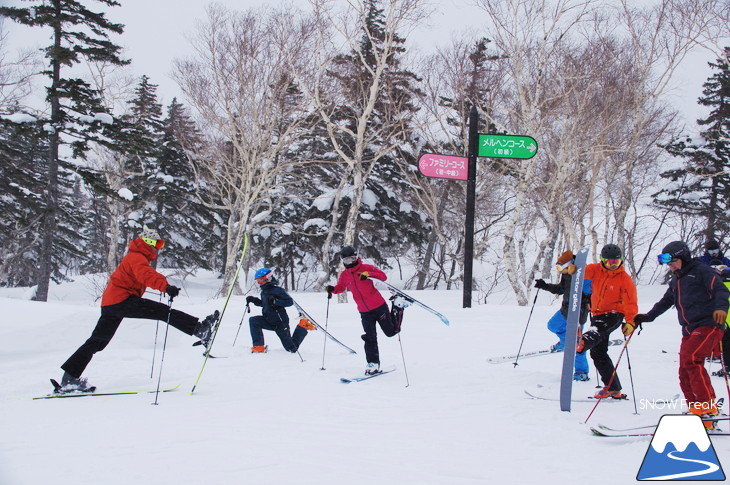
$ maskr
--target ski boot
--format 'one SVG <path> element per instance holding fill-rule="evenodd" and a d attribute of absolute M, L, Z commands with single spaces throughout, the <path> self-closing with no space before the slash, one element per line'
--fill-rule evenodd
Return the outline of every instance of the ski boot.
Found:
<path fill-rule="evenodd" d="M 316 330 L 316 326 L 309 321 L 306 317 L 301 317 L 298 326 L 303 328 L 308 331 L 312 331 Z"/>
<path fill-rule="evenodd" d="M 564 344 L 561 342 L 559 341 L 555 344 L 550 346 L 550 352 L 553 353 L 559 352 L 563 352 L 564 348 Z"/>
<path fill-rule="evenodd" d="M 576 381 L 589 381 L 590 377 L 588 373 L 579 372 L 575 372 L 573 376 L 573 380 Z"/>
<path fill-rule="evenodd" d="M 612 390 L 607 388 L 609 387 L 604 387 L 593 396 L 597 399 L 604 399 L 608 398 L 619 399 L 627 399 L 627 395 L 622 393 L 621 394 L 621 390 Z"/>
<path fill-rule="evenodd" d="M 206 317 L 202 322 L 198 322 L 195 327 L 193 335 L 200 339 L 200 344 L 204 345 L 207 349 L 209 344 L 212 337 L 213 328 L 218 319 L 220 314 L 217 309 L 214 313 Z"/>
<path fill-rule="evenodd" d="M 365 374 L 368 375 L 372 375 L 377 374 L 381 372 L 379 363 L 368 363 L 365 370 Z"/>
<path fill-rule="evenodd" d="M 263 345 L 259 346 L 253 346 L 251 349 L 251 353 L 266 353 L 267 351 L 267 347 L 266 345 Z"/>
<path fill-rule="evenodd" d="M 50 380 L 54 386 L 54 393 L 58 394 L 79 393 L 87 393 L 94 392 L 96 388 L 95 386 L 89 386 L 87 378 L 77 378 L 71 375 L 66 371 L 63 376 L 60 384 L 54 380 Z"/>

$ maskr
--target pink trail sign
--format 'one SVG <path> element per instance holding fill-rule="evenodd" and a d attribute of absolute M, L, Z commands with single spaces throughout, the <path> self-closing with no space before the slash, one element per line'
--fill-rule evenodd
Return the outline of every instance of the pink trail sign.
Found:
<path fill-rule="evenodd" d="M 445 178 L 450 179 L 467 180 L 468 176 L 468 158 L 438 154 L 426 153 L 420 157 L 418 164 L 419 171 L 426 177 Z"/>

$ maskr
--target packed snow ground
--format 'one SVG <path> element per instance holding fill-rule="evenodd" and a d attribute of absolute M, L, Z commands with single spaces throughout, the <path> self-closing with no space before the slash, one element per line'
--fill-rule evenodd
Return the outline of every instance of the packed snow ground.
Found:
<path fill-rule="evenodd" d="M 300 348 L 301 357 L 284 351 L 274 333 L 265 331 L 269 353 L 251 355 L 247 319 L 242 325 L 236 346 L 232 345 L 244 311 L 244 296 L 235 296 L 227 308 L 212 354 L 225 358 L 209 360 L 194 395 L 189 393 L 203 363 L 200 347 L 190 347 L 194 339 L 170 327 L 162 366 L 160 360 L 165 332 L 161 324 L 155 352 L 155 321 L 125 319 L 108 348 L 95 356 L 84 375 L 102 391 L 156 388 L 161 366 L 163 387 L 180 384 L 178 391 L 158 395 L 156 407 L 154 394 L 43 400 L 30 400 L 51 391 L 49 378 L 61 379 L 60 364 L 89 336 L 99 315 L 97 293 L 104 282 L 84 277 L 52 289 L 49 303 L 28 302 L 28 289 L 0 289 L 3 384 L 0 390 L 0 485 L 75 484 L 316 484 L 320 485 L 371 484 L 572 483 L 587 480 L 595 485 L 633 482 L 649 445 L 650 438 L 598 438 L 588 428 L 600 423 L 618 427 L 656 423 L 661 415 L 679 412 L 646 408 L 652 399 L 667 399 L 679 392 L 676 369 L 680 332 L 673 309 L 646 327 L 628 346 L 636 395 L 632 393 L 626 357 L 618 370 L 631 401 L 601 402 L 588 423 L 583 424 L 595 403 L 574 401 L 571 412 L 560 412 L 558 402 L 527 398 L 524 389 L 557 397 L 562 353 L 523 360 L 518 365 L 486 363 L 489 357 L 517 353 L 531 307 L 520 307 L 494 296 L 493 303 L 461 309 L 461 291 L 414 291 L 410 293 L 445 314 L 452 321 L 448 328 L 432 315 L 416 307 L 407 308 L 400 340 L 379 335 L 382 365 L 396 365 L 398 371 L 361 383 L 341 384 L 339 378 L 360 375 L 365 365 L 359 317 L 352 301 L 342 304 L 330 300 L 328 330 L 359 353 L 351 356 L 318 332 L 311 332 Z M 207 273 L 186 280 L 174 307 L 202 317 L 223 306 L 223 298 L 212 298 L 220 282 Z M 540 292 L 522 350 L 544 349 L 556 341 L 545 325 L 560 303 L 556 298 Z M 326 321 L 327 301 L 324 293 L 294 293 L 293 297 L 321 323 Z M 640 309 L 645 312 L 662 295 L 664 286 L 639 287 Z M 715 437 L 713 442 L 721 463 L 730 468 L 730 438 Z M 573 398 L 578 399 L 594 394 L 597 382 L 592 368 L 593 381 L 574 383 Z M 729 397 L 723 378 L 712 377 L 718 396 Z M 610 348 L 615 361 L 622 347 Z M 296 311 L 288 309 L 294 325 Z M 153 353 L 157 358 L 151 378 Z M 401 342 L 406 364 L 401 360 Z"/>

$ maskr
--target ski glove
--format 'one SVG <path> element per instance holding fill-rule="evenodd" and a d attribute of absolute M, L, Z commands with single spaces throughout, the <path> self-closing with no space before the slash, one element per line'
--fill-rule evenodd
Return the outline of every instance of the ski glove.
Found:
<path fill-rule="evenodd" d="M 327 291 L 328 297 L 326 298 L 331 299 L 332 297 L 332 295 L 334 290 L 334 286 L 330 285 L 327 285 L 325 288 L 326 293 Z"/>
<path fill-rule="evenodd" d="M 625 337 L 627 337 L 631 335 L 634 331 L 635 330 L 637 325 L 627 321 L 626 323 L 625 321 L 622 327 L 622 332 Z"/>
<path fill-rule="evenodd" d="M 536 278 L 534 287 L 540 289 L 547 290 L 548 288 L 548 284 L 543 280 L 545 279 L 537 279 Z"/>
<path fill-rule="evenodd" d="M 276 305 L 276 297 L 272 296 L 270 297 L 269 298 L 269 302 L 272 306 Z"/>
<path fill-rule="evenodd" d="M 725 324 L 727 317 L 727 312 L 720 310 L 715 310 L 713 313 L 713 318 L 716 323 L 721 324 Z"/>
<path fill-rule="evenodd" d="M 257 297 L 250 295 L 246 298 L 247 305 L 248 304 L 252 303 L 258 306 L 261 306 L 261 300 Z"/>
<path fill-rule="evenodd" d="M 178 296 L 180 292 L 180 288 L 177 287 L 172 285 L 168 285 L 165 291 L 171 298 L 174 298 Z"/>
<path fill-rule="evenodd" d="M 365 280 L 369 278 L 370 277 L 370 273 L 367 271 L 365 271 L 359 274 L 359 279 L 361 280 Z"/>
<path fill-rule="evenodd" d="M 647 314 L 638 314 L 634 317 L 633 321 L 635 325 L 639 326 L 643 323 L 647 322 L 651 322 L 655 319 Z"/>

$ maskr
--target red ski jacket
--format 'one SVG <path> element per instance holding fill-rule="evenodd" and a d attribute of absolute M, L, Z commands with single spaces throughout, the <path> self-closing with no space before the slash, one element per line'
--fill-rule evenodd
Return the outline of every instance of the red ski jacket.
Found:
<path fill-rule="evenodd" d="M 385 304 L 385 300 L 370 279 L 360 280 L 359 275 L 364 272 L 368 272 L 370 277 L 384 281 L 388 280 L 386 274 L 375 266 L 362 263 L 361 257 L 357 259 L 357 264 L 352 267 L 345 269 L 340 275 L 337 283 L 334 287 L 333 293 L 338 294 L 344 292 L 347 288 L 351 292 L 356 303 L 359 313 L 365 313 L 371 311 Z"/>
<path fill-rule="evenodd" d="M 147 287 L 163 292 L 167 289 L 168 283 L 166 278 L 151 267 L 149 263 L 157 258 L 157 254 L 153 247 L 144 242 L 140 237 L 130 241 L 128 252 L 110 277 L 108 284 L 102 296 L 101 306 L 113 305 L 122 302 L 132 295 L 140 297 L 145 293 Z"/>

